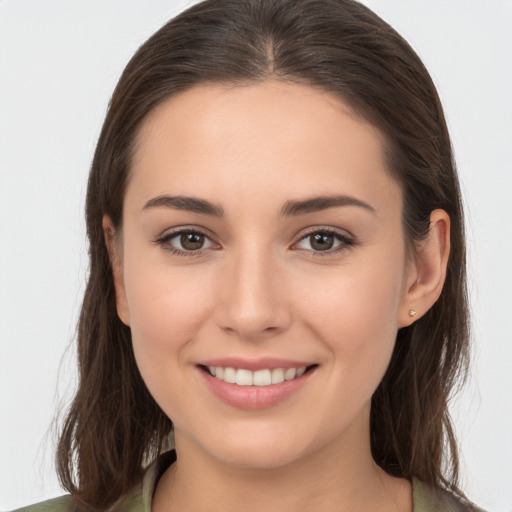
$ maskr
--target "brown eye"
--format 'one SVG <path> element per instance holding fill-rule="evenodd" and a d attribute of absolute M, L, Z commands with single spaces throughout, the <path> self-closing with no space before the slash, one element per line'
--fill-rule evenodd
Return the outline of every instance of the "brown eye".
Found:
<path fill-rule="evenodd" d="M 316 233 L 309 236 L 311 246 L 314 250 L 319 251 L 323 251 L 331 249 L 334 245 L 335 239 L 334 235 L 327 233 Z"/>
<path fill-rule="evenodd" d="M 201 234 L 191 232 L 193 233 L 182 233 L 180 237 L 180 244 L 183 249 L 193 251 L 201 249 L 203 247 L 205 240 L 205 236 Z"/>
<path fill-rule="evenodd" d="M 199 231 L 184 229 L 166 235 L 156 240 L 155 241 L 165 249 L 178 256 L 195 256 L 201 254 L 208 249 L 219 249 L 220 247 L 216 244 L 205 234 Z"/>
<path fill-rule="evenodd" d="M 311 232 L 302 238 L 295 247 L 299 249 L 310 251 L 312 253 L 318 255 L 325 253 L 325 255 L 331 255 L 349 247 L 354 245 L 354 242 L 352 238 L 344 234 L 329 230 L 319 230 L 314 232 Z"/>

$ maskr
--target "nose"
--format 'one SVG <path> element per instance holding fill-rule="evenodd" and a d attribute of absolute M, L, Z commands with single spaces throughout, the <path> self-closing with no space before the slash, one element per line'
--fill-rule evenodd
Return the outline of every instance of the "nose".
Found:
<path fill-rule="evenodd" d="M 226 264 L 221 286 L 221 299 L 218 304 L 217 317 L 219 326 L 225 331 L 236 335 L 242 339 L 249 341 L 268 338 L 284 331 L 290 326 L 292 315 L 284 283 L 283 271 L 268 250 L 244 248 Z"/>

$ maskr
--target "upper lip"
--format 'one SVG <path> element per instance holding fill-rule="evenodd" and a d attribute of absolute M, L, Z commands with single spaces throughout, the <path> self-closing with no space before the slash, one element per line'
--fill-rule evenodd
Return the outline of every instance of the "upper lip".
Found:
<path fill-rule="evenodd" d="M 256 371 L 266 369 L 271 369 L 281 368 L 285 369 L 290 368 L 298 368 L 311 366 L 316 363 L 310 362 L 268 357 L 257 359 L 249 359 L 238 357 L 231 357 L 227 358 L 218 358 L 202 361 L 198 364 L 206 366 L 241 369 L 246 369 L 252 371 Z"/>

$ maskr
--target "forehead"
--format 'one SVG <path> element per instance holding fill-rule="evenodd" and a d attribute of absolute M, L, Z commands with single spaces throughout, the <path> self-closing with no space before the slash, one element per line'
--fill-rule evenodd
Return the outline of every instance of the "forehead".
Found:
<path fill-rule="evenodd" d="M 397 192 L 397 185 L 387 170 L 384 155 L 383 138 L 377 129 L 354 114 L 352 110 L 332 94 L 300 84 L 270 81 L 257 84 L 232 86 L 200 85 L 173 96 L 154 109 L 144 121 L 136 142 L 131 179 L 146 196 L 172 192 L 210 196 L 217 200 L 232 198 L 233 192 L 243 196 L 248 186 L 250 194 L 269 193 L 269 188 L 275 197 L 280 190 L 285 195 L 298 197 L 315 193 L 346 193 L 366 196 L 366 200 L 375 200 L 386 191 Z"/>

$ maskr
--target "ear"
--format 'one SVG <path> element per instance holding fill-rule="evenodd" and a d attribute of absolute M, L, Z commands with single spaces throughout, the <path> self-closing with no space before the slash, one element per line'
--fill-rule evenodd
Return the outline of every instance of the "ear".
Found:
<path fill-rule="evenodd" d="M 399 327 L 404 327 L 410 325 L 428 311 L 438 299 L 442 291 L 445 280 L 450 250 L 450 219 L 447 213 L 443 210 L 438 209 L 431 212 L 429 232 L 425 240 L 419 243 L 409 265 L 407 272 L 406 286 L 399 313 Z"/>
<path fill-rule="evenodd" d="M 125 325 L 129 326 L 129 310 L 127 302 L 124 280 L 121 249 L 119 236 L 117 235 L 109 215 L 104 215 L 102 223 L 104 237 L 108 252 L 113 275 L 116 299 L 116 306 L 118 315 L 120 319 Z"/>

